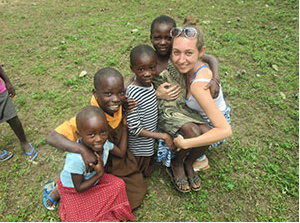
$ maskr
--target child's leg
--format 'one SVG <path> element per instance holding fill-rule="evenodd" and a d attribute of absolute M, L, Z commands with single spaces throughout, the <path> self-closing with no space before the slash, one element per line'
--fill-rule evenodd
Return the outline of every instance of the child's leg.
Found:
<path fill-rule="evenodd" d="M 7 121 L 11 127 L 18 138 L 21 144 L 22 149 L 26 152 L 32 154 L 30 156 L 29 154 L 29 159 L 30 159 L 36 155 L 36 151 L 34 151 L 31 153 L 32 149 L 32 148 L 29 144 L 26 138 L 22 124 L 18 117 L 19 116 L 15 116 L 15 117 Z"/>
<path fill-rule="evenodd" d="M 58 190 L 58 185 L 56 185 L 53 190 L 49 195 L 52 199 L 54 202 L 60 200 L 61 196 L 60 198 L 59 188 Z M 52 207 L 53 206 L 53 202 L 49 199 L 47 199 L 47 203 L 48 207 Z"/>
<path fill-rule="evenodd" d="M 188 178 L 191 183 L 192 188 L 196 189 L 200 188 L 200 179 L 196 174 L 193 168 L 193 164 L 194 162 L 198 157 L 203 155 L 208 148 L 210 146 L 204 146 L 202 147 L 192 148 L 187 156 L 185 160 L 185 170 Z M 184 133 L 185 134 L 185 138 L 190 138 L 195 137 L 201 135 L 210 130 L 210 127 L 206 124 L 200 124 L 200 125 L 192 123 L 193 124 L 189 123 L 190 124 L 185 124 L 181 129 Z"/>

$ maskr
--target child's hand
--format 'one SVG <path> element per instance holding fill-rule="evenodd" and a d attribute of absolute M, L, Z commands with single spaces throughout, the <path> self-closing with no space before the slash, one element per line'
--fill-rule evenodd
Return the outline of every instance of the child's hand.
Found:
<path fill-rule="evenodd" d="M 176 149 L 175 145 L 174 145 L 172 137 L 166 133 L 164 133 L 163 141 L 164 139 L 164 141 L 167 145 L 171 151 L 175 151 Z"/>
<path fill-rule="evenodd" d="M 216 82 L 219 82 L 215 79 L 211 79 L 211 80 L 204 88 L 205 90 L 209 89 L 212 97 L 213 97 L 213 99 L 217 98 L 218 97 L 220 88 L 219 83 Z"/>
<path fill-rule="evenodd" d="M 173 100 L 178 98 L 181 91 L 181 87 L 177 84 L 171 87 L 170 88 L 171 84 L 167 82 L 165 82 L 158 87 L 156 91 L 156 95 L 158 99 L 169 100 Z"/>
<path fill-rule="evenodd" d="M 10 97 L 13 98 L 15 95 L 15 90 L 12 84 L 10 83 L 6 83 L 5 85 Z"/>
<path fill-rule="evenodd" d="M 132 112 L 135 107 L 137 106 L 137 102 L 133 99 L 128 99 L 128 97 L 126 94 L 126 100 L 124 102 L 124 106 L 126 113 Z"/>
<path fill-rule="evenodd" d="M 187 149 L 187 148 L 185 144 L 185 140 L 182 135 L 178 135 L 173 141 L 176 147 L 178 148 L 177 151 L 180 151 L 182 149 Z"/>
<path fill-rule="evenodd" d="M 100 155 L 96 152 L 93 153 L 96 155 L 97 159 L 97 164 L 95 165 L 94 163 L 90 163 L 89 166 L 93 167 L 95 171 L 96 171 L 99 176 L 102 176 L 104 174 L 103 159 L 102 155 Z"/>

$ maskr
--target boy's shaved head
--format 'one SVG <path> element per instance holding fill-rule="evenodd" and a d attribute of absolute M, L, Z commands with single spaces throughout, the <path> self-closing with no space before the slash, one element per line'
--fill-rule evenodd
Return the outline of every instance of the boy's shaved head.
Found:
<path fill-rule="evenodd" d="M 146 55 L 150 57 L 154 57 L 157 58 L 157 55 L 151 46 L 147 45 L 138 45 L 131 50 L 130 55 L 130 63 L 131 67 L 133 67 L 135 63 L 136 59 L 142 57 L 144 55 Z"/>
<path fill-rule="evenodd" d="M 105 68 L 101 68 L 103 69 L 98 70 L 94 76 L 94 88 L 98 88 L 96 87 L 99 86 L 102 78 L 105 77 L 118 77 L 123 79 L 123 77 L 120 73 L 120 72 L 113 68 L 107 67 Z"/>
<path fill-rule="evenodd" d="M 174 27 L 176 27 L 176 23 L 175 20 L 170 17 L 165 15 L 162 15 L 154 19 L 152 23 L 151 24 L 151 28 L 150 30 L 152 35 L 154 28 L 154 26 L 157 24 L 164 23 L 172 25 Z"/>
<path fill-rule="evenodd" d="M 78 131 L 81 132 L 83 126 L 87 121 L 88 120 L 92 118 L 98 117 L 102 119 L 106 122 L 106 118 L 102 109 L 98 107 L 94 106 L 89 106 L 85 107 L 79 111 L 76 117 L 76 123 Z"/>

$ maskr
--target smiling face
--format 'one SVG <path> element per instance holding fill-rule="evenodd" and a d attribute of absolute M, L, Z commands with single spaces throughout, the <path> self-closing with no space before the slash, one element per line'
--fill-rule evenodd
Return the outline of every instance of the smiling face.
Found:
<path fill-rule="evenodd" d="M 144 53 L 145 54 L 141 54 L 141 56 L 136 58 L 134 62 L 131 67 L 131 70 L 135 73 L 136 77 L 135 84 L 139 86 L 148 87 L 152 86 L 151 85 L 152 80 L 156 74 L 157 59 L 155 55 L 148 55 Z"/>
<path fill-rule="evenodd" d="M 204 46 L 200 52 L 199 51 L 196 45 L 198 39 L 194 38 L 188 38 L 181 36 L 174 38 L 173 43 L 172 53 L 171 55 L 174 65 L 178 68 L 181 73 L 186 74 L 192 73 L 196 71 L 199 60 L 199 59 L 203 54 L 205 50 Z"/>
<path fill-rule="evenodd" d="M 170 31 L 173 27 L 173 25 L 169 23 L 158 23 L 154 25 L 153 33 L 152 31 L 150 38 L 152 44 L 155 49 L 157 54 L 160 56 L 167 56 L 170 54 L 172 45 L 172 38 L 170 35 Z"/>
<path fill-rule="evenodd" d="M 123 79 L 122 77 L 114 76 L 109 76 L 107 75 L 102 77 L 97 87 L 93 89 L 93 93 L 99 105 L 103 110 L 106 113 L 112 116 L 113 116 L 113 114 L 119 110 L 122 103 L 126 99 L 125 97 L 125 93 Z"/>
<path fill-rule="evenodd" d="M 103 149 L 103 147 L 108 137 L 108 131 L 107 122 L 104 115 L 100 116 L 95 116 L 88 118 L 87 118 L 83 121 L 78 129 L 78 134 L 80 138 L 82 138 L 83 143 L 94 151 L 100 153 L 102 153 Z"/>

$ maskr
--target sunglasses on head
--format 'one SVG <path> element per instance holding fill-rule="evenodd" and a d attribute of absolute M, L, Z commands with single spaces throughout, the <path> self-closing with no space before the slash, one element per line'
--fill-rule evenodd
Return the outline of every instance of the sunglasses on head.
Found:
<path fill-rule="evenodd" d="M 172 28 L 170 32 L 170 35 L 172 38 L 180 36 L 182 33 L 185 37 L 189 38 L 192 38 L 196 36 L 198 32 L 197 31 L 194 27 L 183 27 L 185 28 L 179 27 L 174 27 L 176 28 Z"/>

